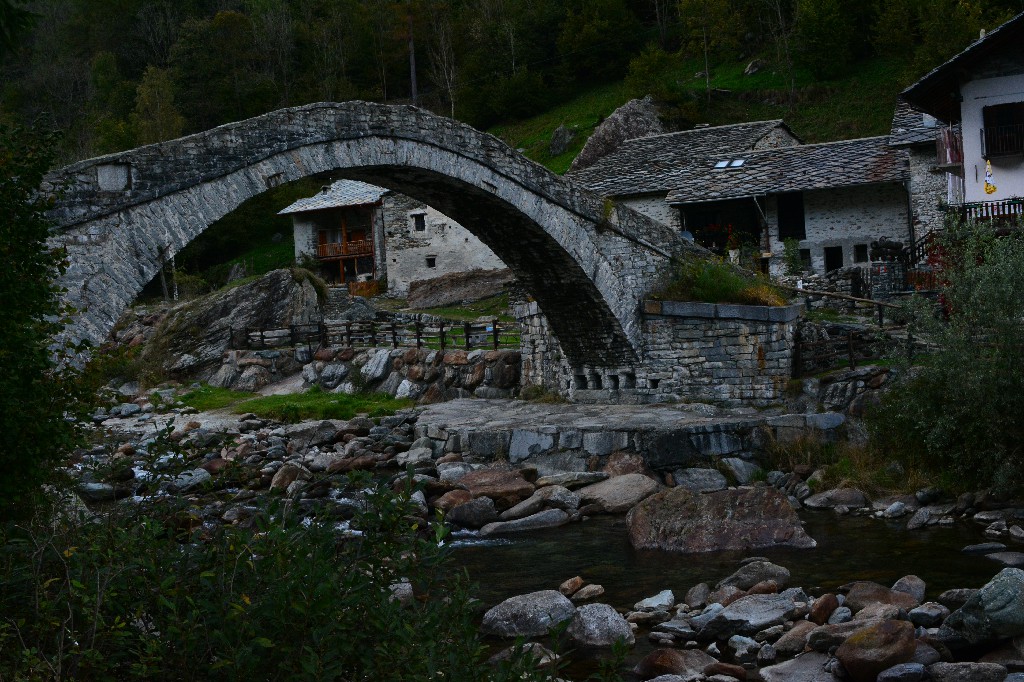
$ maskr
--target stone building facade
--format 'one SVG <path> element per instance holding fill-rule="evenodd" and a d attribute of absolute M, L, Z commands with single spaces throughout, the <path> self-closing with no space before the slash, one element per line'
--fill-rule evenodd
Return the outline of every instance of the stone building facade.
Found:
<path fill-rule="evenodd" d="M 343 283 L 351 281 L 387 280 L 387 294 L 399 297 L 407 295 L 411 282 L 430 279 L 455 272 L 501 269 L 505 264 L 468 230 L 439 211 L 399 193 L 357 181 L 341 180 L 326 187 L 315 196 L 300 200 L 279 212 L 292 215 L 296 259 L 314 258 L 319 261 L 321 273 L 330 283 Z M 351 245 L 372 239 L 372 251 L 369 245 L 351 256 L 341 253 L 351 249 Z M 358 228 L 358 240 L 349 240 L 353 224 Z M 335 250 L 343 255 L 333 255 Z"/>

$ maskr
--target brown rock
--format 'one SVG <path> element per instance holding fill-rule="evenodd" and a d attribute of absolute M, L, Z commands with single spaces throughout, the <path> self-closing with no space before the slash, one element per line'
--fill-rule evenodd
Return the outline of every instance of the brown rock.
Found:
<path fill-rule="evenodd" d="M 774 643 L 774 647 L 779 656 L 787 657 L 797 655 L 805 650 L 809 633 L 816 628 L 812 621 L 797 621 L 790 630 L 785 633 Z"/>
<path fill-rule="evenodd" d="M 748 595 L 745 591 L 731 585 L 726 585 L 711 592 L 707 598 L 707 603 L 718 603 L 727 606 L 742 597 Z"/>
<path fill-rule="evenodd" d="M 764 580 L 752 586 L 747 592 L 749 594 L 769 594 L 778 593 L 780 586 L 775 580 Z"/>
<path fill-rule="evenodd" d="M 608 513 L 622 513 L 628 511 L 640 502 L 656 492 L 661 487 L 658 482 L 641 474 L 625 474 L 580 488 L 577 492 L 584 503 L 597 503 Z"/>
<path fill-rule="evenodd" d="M 419 353 L 418 349 L 414 348 L 410 348 L 403 353 L 402 358 L 403 362 L 408 365 L 411 365 L 419 361 Z"/>
<path fill-rule="evenodd" d="M 815 600 L 808 615 L 808 620 L 819 625 L 824 625 L 832 614 L 839 606 L 839 602 L 837 596 L 831 593 L 827 593 Z"/>
<path fill-rule="evenodd" d="M 604 594 L 605 590 L 602 585 L 594 584 L 590 584 L 581 588 L 572 595 L 571 600 L 576 603 L 596 598 Z"/>
<path fill-rule="evenodd" d="M 473 368 L 469 375 L 463 382 L 464 387 L 468 390 L 473 390 L 483 382 L 486 370 L 486 364 L 478 362 Z"/>
<path fill-rule="evenodd" d="M 419 381 L 423 378 L 424 372 L 422 365 L 417 364 L 413 365 L 410 365 L 407 372 L 407 377 L 410 381 L 415 382 Z"/>
<path fill-rule="evenodd" d="M 330 362 L 334 359 L 335 351 L 330 348 L 318 348 L 314 354 L 314 360 L 321 362 Z"/>
<path fill-rule="evenodd" d="M 584 580 L 581 576 L 577 576 L 564 581 L 559 587 L 559 592 L 568 597 L 572 595 L 582 588 L 585 584 Z"/>
<path fill-rule="evenodd" d="M 525 480 L 519 471 L 504 469 L 483 469 L 468 473 L 459 480 L 460 485 L 464 486 L 475 497 L 485 496 L 494 500 L 496 509 L 501 512 L 511 507 L 532 495 L 534 488 L 532 484 Z"/>
<path fill-rule="evenodd" d="M 344 348 L 337 353 L 336 358 L 338 361 L 347 362 L 351 361 L 354 357 L 355 353 L 354 349 L 350 348 Z"/>
<path fill-rule="evenodd" d="M 457 506 L 465 503 L 473 499 L 471 493 L 467 490 L 457 489 L 448 492 L 444 494 L 434 502 L 434 507 L 444 512 L 447 512 Z"/>
<path fill-rule="evenodd" d="M 837 649 L 835 655 L 843 665 L 853 682 L 874 682 L 880 672 L 894 665 L 910 661 L 914 654 L 916 647 L 913 625 L 909 621 L 884 620 L 852 635 Z"/>
<path fill-rule="evenodd" d="M 209 460 L 203 463 L 200 467 L 213 475 L 219 474 L 231 464 L 229 460 L 221 458 L 214 458 L 216 459 Z"/>
<path fill-rule="evenodd" d="M 813 650 L 824 653 L 841 644 L 849 637 L 867 627 L 876 624 L 881 621 L 850 621 L 845 623 L 835 624 L 828 624 L 816 627 L 809 632 L 807 638 L 807 646 Z"/>
<path fill-rule="evenodd" d="M 912 609 L 920 605 L 915 597 L 907 593 L 894 591 L 877 583 L 866 581 L 857 581 L 844 586 L 844 589 L 848 589 L 845 604 L 854 614 L 868 605 L 873 603 L 890 604 L 906 610 Z"/>
<path fill-rule="evenodd" d="M 703 651 L 696 649 L 683 650 L 667 649 L 655 649 L 637 664 L 633 671 L 642 680 L 648 680 L 663 675 L 678 675 L 691 678 L 703 673 L 704 668 L 715 663 L 715 659 Z"/>
<path fill-rule="evenodd" d="M 457 462 L 462 462 L 464 457 L 459 453 L 449 453 L 435 460 L 435 464 L 439 464 Z"/>
<path fill-rule="evenodd" d="M 467 352 L 460 350 L 449 351 L 444 354 L 444 363 L 448 365 L 464 365 L 468 364 Z"/>
<path fill-rule="evenodd" d="M 642 456 L 634 453 L 620 452 L 615 452 L 608 456 L 607 461 L 602 470 L 607 473 L 612 477 L 632 473 L 651 475 L 645 464 Z"/>
<path fill-rule="evenodd" d="M 640 549 L 660 549 L 689 553 L 729 550 L 746 550 L 782 546 L 809 548 L 817 544 L 806 533 L 784 494 L 774 488 L 761 486 L 697 494 L 678 487 L 651 496 L 632 509 L 627 517 L 630 539 L 634 547 Z"/>
<path fill-rule="evenodd" d="M 327 468 L 327 474 L 345 473 L 362 470 L 363 471 L 372 470 L 376 468 L 376 458 L 372 455 L 363 455 L 346 459 L 336 460 Z"/>
<path fill-rule="evenodd" d="M 710 589 L 707 583 L 699 583 L 688 590 L 684 599 L 684 603 L 691 608 L 703 607 L 707 604 L 710 593 Z"/>
<path fill-rule="evenodd" d="M 747 672 L 742 666 L 720 662 L 715 662 L 704 668 L 703 672 L 705 676 L 709 676 L 720 674 L 732 677 L 742 682 L 747 679 Z"/>

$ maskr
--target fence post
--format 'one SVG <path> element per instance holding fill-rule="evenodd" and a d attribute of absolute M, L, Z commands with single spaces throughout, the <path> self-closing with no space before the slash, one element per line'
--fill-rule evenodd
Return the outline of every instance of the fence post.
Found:
<path fill-rule="evenodd" d="M 471 335 L 472 325 L 468 322 L 464 322 L 463 326 L 465 347 L 467 351 L 471 349 Z"/>
<path fill-rule="evenodd" d="M 398 349 L 398 344 L 397 327 L 395 321 L 392 321 L 391 326 L 391 333 L 393 348 Z"/>
<path fill-rule="evenodd" d="M 493 336 L 494 350 L 498 350 L 500 342 L 499 335 L 498 319 L 494 318 L 492 322 Z"/>
<path fill-rule="evenodd" d="M 370 324 L 370 343 L 371 347 L 377 347 L 376 324 L 374 320 L 371 320 L 369 324 Z"/>
<path fill-rule="evenodd" d="M 884 326 L 884 308 L 882 304 L 878 302 L 877 306 L 878 316 L 878 326 L 880 327 Z"/>
<path fill-rule="evenodd" d="M 442 320 L 439 327 L 440 350 L 443 355 L 445 348 L 445 344 L 446 338 L 444 321 Z"/>
<path fill-rule="evenodd" d="M 422 330 L 421 327 L 421 323 L 418 316 L 414 323 L 415 337 L 416 347 L 421 349 L 422 345 L 422 338 L 421 334 Z"/>
<path fill-rule="evenodd" d="M 326 324 L 322 320 L 318 322 L 318 330 L 320 338 L 320 343 L 321 347 L 330 347 L 328 331 Z"/>
<path fill-rule="evenodd" d="M 352 348 L 352 343 L 351 320 L 346 320 L 344 329 L 343 344 L 347 347 Z"/>
<path fill-rule="evenodd" d="M 848 352 L 850 368 L 851 370 L 856 369 L 856 359 L 854 349 L 854 337 L 853 332 L 849 332 L 847 342 L 848 340 Z"/>

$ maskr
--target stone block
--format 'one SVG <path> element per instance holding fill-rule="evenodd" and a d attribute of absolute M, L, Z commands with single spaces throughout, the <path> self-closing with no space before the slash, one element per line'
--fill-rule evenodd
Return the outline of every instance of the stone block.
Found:
<path fill-rule="evenodd" d="M 555 447 L 556 437 L 551 434 L 534 432 L 530 430 L 517 429 L 512 432 L 509 450 L 509 459 L 511 463 L 516 463 L 535 455 L 551 450 Z"/>

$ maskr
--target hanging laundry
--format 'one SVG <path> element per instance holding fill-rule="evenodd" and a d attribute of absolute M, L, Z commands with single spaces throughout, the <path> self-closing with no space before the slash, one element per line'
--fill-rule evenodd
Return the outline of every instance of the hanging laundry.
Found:
<path fill-rule="evenodd" d="M 997 191 L 997 187 L 994 183 L 991 162 L 986 160 L 986 166 L 984 186 L 984 190 L 986 194 L 993 194 Z"/>

